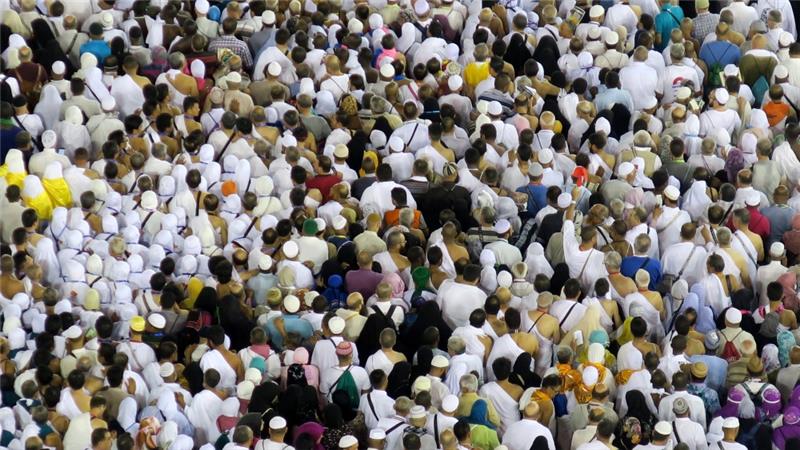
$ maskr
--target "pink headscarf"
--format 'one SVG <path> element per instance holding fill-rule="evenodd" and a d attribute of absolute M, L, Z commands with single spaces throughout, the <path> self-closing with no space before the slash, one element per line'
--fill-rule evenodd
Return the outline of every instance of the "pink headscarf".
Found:
<path fill-rule="evenodd" d="M 405 287 L 404 283 L 399 274 L 395 273 L 389 273 L 384 276 L 383 281 L 388 283 L 392 288 L 392 298 L 402 298 L 405 291 Z"/>

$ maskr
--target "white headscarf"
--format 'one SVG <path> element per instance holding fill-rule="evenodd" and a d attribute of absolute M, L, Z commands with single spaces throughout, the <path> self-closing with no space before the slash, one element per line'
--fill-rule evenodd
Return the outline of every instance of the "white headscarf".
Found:
<path fill-rule="evenodd" d="M 102 70 L 97 67 L 93 67 L 86 70 L 85 84 L 87 88 L 87 98 L 94 99 L 101 103 L 107 98 L 113 98 L 103 82 L 103 75 Z"/>
<path fill-rule="evenodd" d="M 413 23 L 407 22 L 403 24 L 401 30 L 401 34 L 396 43 L 395 47 L 398 52 L 407 53 L 415 42 L 416 40 L 416 32 L 417 30 Z"/>
<path fill-rule="evenodd" d="M 244 196 L 245 192 L 249 190 L 251 186 L 251 168 L 250 163 L 247 159 L 243 159 L 238 161 L 235 169 L 235 174 L 234 179 L 237 184 L 237 190 L 240 196 Z"/>
<path fill-rule="evenodd" d="M 696 222 L 699 218 L 704 217 L 708 207 L 712 202 L 711 198 L 706 194 L 707 185 L 705 181 L 701 180 L 695 180 L 684 195 L 682 206 L 682 209 L 688 212 L 692 220 Z"/>
<path fill-rule="evenodd" d="M 57 88 L 51 84 L 47 84 L 42 90 L 39 102 L 36 105 L 34 109 L 34 113 L 41 117 L 43 123 L 46 129 L 52 129 L 58 121 L 59 119 L 60 108 L 63 101 Z"/>

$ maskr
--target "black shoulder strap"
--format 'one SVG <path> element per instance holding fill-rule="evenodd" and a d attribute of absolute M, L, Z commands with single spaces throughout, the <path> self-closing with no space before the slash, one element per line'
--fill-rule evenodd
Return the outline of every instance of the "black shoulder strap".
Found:
<path fill-rule="evenodd" d="M 528 333 L 529 333 L 533 330 L 540 320 L 546 313 L 542 313 L 534 322 L 530 328 L 528 329 Z M 574 308 L 574 305 L 573 306 Z"/>
<path fill-rule="evenodd" d="M 434 437 L 437 449 L 440 448 L 439 436 L 438 425 L 438 414 L 439 413 L 435 414 L 433 419 Z"/>
<path fill-rule="evenodd" d="M 215 158 L 215 162 L 219 162 L 222 158 L 227 149 L 231 143 L 233 138 L 235 134 L 235 130 L 234 130 L 231 135 L 228 139 L 226 143 L 221 150 L 219 155 Z"/>
<path fill-rule="evenodd" d="M 71 52 L 76 42 L 77 38 L 80 33 L 78 32 L 77 31 L 66 51 L 65 52 L 66 55 L 68 56 Z"/>
<path fill-rule="evenodd" d="M 368 403 L 368 405 L 372 414 L 376 420 L 380 420 L 377 414 L 372 400 L 370 394 L 372 393 L 367 393 L 366 396 Z"/>
<path fill-rule="evenodd" d="M 682 441 L 678 433 L 675 421 L 674 422 L 673 420 L 672 425 L 673 432 L 679 444 L 682 442 Z"/>
<path fill-rule="evenodd" d="M 573 310 L 577 305 L 579 303 L 575 302 L 574 303 L 570 308 L 566 314 L 559 323 L 559 327 L 562 327 L 564 323 L 570 315 Z"/>
<path fill-rule="evenodd" d="M 645 268 L 649 261 L 649 257 L 645 256 L 644 259 L 644 260 L 640 266 L 636 271 L 641 270 Z"/>
<path fill-rule="evenodd" d="M 257 215 L 255 218 L 254 216 L 246 230 L 245 230 L 244 235 L 245 239 L 247 237 L 254 226 L 256 222 L 259 218 Z"/>
<path fill-rule="evenodd" d="M 152 211 L 148 213 L 145 218 L 141 224 L 141 228 L 143 231 L 145 227 L 148 222 L 154 213 L 156 211 Z"/>
<path fill-rule="evenodd" d="M 406 424 L 404 421 L 401 421 L 399 422 L 385 431 L 385 433 L 387 436 L 395 430 L 402 426 Z"/>

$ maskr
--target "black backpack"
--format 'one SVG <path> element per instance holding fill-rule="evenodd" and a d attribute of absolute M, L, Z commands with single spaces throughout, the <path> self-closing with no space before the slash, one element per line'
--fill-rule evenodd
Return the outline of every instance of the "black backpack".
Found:
<path fill-rule="evenodd" d="M 375 304 L 371 308 L 375 313 L 368 316 L 361 333 L 356 343 L 359 354 L 370 355 L 381 349 L 378 341 L 368 337 L 378 336 L 386 327 L 398 331 L 396 326 L 391 317 L 397 306 L 392 304 L 385 315 Z"/>

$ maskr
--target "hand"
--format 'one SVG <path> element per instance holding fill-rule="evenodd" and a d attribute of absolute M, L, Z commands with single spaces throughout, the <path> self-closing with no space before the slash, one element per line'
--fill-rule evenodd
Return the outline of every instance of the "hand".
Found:
<path fill-rule="evenodd" d="M 128 378 L 126 389 L 127 387 L 127 391 L 130 395 L 134 395 L 136 391 L 136 384 L 134 379 L 130 378 L 129 380 Z"/>
<path fill-rule="evenodd" d="M 579 199 L 581 192 L 581 191 L 580 187 L 576 185 L 575 188 L 574 186 L 571 193 L 573 201 L 577 201 Z"/>
<path fill-rule="evenodd" d="M 182 394 L 178 392 L 176 392 L 175 395 L 175 399 L 178 404 L 182 409 L 185 408 L 185 400 Z"/>

